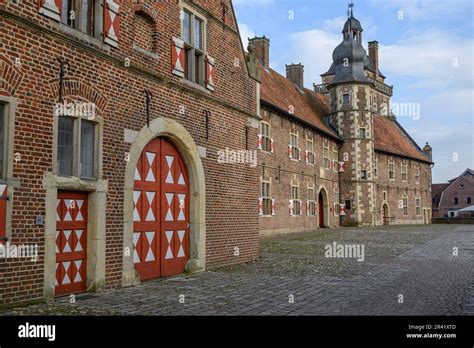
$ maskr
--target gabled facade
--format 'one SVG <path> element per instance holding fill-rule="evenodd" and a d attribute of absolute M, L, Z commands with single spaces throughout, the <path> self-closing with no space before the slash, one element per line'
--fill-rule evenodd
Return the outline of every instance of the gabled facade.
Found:
<path fill-rule="evenodd" d="M 217 162 L 217 152 L 226 148 L 255 150 L 258 134 L 256 83 L 249 75 L 231 1 L 82 1 L 58 0 L 4 1 L 0 2 L 0 104 L 2 151 L 0 235 L 2 244 L 38 246 L 38 258 L 1 257 L 0 262 L 0 305 L 24 302 L 80 292 L 134 285 L 146 279 L 254 260 L 258 252 L 258 215 L 256 211 L 258 179 L 257 168 Z"/>
<path fill-rule="evenodd" d="M 443 184 L 433 184 L 433 216 L 441 218 L 444 217 L 457 217 L 459 209 L 460 210 L 474 205 L 474 171 L 468 168 L 458 177 L 450 180 L 449 183 Z"/>

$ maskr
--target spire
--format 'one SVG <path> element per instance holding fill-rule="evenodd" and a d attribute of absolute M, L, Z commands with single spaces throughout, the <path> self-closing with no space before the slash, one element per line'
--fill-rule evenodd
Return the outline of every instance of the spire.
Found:
<path fill-rule="evenodd" d="M 348 5 L 348 18 L 351 17 L 349 18 L 354 18 L 353 15 L 353 9 L 354 5 L 352 1 L 352 0 L 351 1 Z M 350 12 L 350 17 L 349 15 Z"/>

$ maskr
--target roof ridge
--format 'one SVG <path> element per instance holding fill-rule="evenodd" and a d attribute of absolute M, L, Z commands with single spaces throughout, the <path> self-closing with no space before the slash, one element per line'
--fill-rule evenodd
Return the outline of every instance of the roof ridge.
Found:
<path fill-rule="evenodd" d="M 420 147 L 416 142 L 409 134 L 404 128 L 398 121 L 396 118 L 391 119 L 391 118 L 388 119 L 393 122 L 394 122 L 396 126 L 400 129 L 402 133 L 412 144 L 422 156 L 426 158 L 426 159 L 431 162 L 433 161 L 429 159 Z"/>

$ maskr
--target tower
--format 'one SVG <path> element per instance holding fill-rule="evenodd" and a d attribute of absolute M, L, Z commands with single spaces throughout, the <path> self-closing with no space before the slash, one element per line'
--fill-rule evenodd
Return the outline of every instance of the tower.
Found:
<path fill-rule="evenodd" d="M 333 64 L 326 75 L 327 79 L 330 103 L 330 122 L 337 130 L 340 136 L 344 139 L 344 143 L 339 151 L 339 162 L 345 162 L 345 169 L 339 176 L 341 203 L 346 203 L 347 213 L 342 219 L 341 223 L 345 225 L 361 225 L 370 226 L 375 224 L 375 186 L 373 175 L 374 149 L 373 115 L 371 109 L 371 98 L 373 86 L 373 80 L 369 79 L 365 69 L 368 57 L 366 52 L 361 43 L 363 29 L 360 23 L 353 15 L 352 3 L 350 4 L 348 18 L 342 31 L 343 40 L 335 49 L 333 53 Z"/>

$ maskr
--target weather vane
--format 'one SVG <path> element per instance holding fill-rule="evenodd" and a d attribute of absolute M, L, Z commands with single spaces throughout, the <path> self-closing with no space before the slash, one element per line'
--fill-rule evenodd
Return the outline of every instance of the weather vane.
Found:
<path fill-rule="evenodd" d="M 352 1 L 352 0 L 351 1 L 348 5 L 348 9 L 347 13 L 348 17 L 352 16 L 353 14 L 353 9 L 354 5 Z"/>

